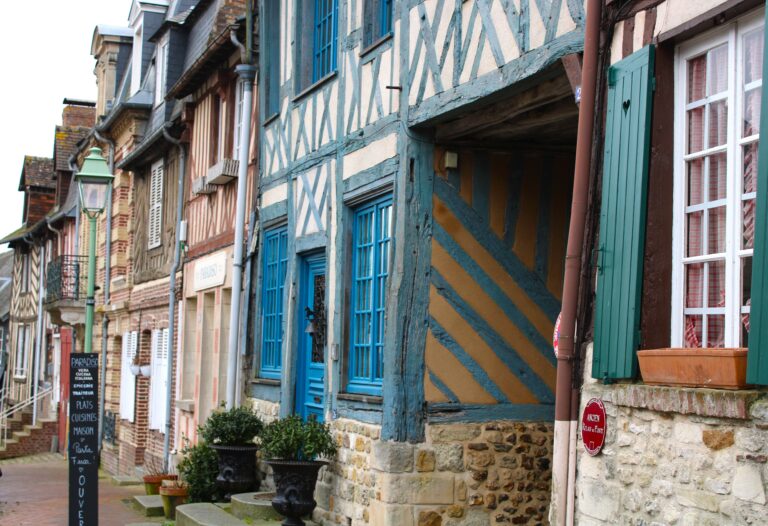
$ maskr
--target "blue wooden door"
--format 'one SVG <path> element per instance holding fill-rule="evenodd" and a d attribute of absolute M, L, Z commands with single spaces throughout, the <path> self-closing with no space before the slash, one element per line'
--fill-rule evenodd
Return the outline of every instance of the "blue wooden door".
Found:
<path fill-rule="evenodd" d="M 296 405 L 295 412 L 306 419 L 324 421 L 324 404 L 325 350 L 325 254 L 318 254 L 303 258 L 300 286 L 300 300 L 298 313 L 299 321 L 296 325 L 298 346 L 296 385 Z"/>

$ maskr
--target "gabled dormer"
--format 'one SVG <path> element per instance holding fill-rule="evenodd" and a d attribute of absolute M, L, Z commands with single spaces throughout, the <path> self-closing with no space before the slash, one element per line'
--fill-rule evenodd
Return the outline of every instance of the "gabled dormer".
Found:
<path fill-rule="evenodd" d="M 113 105 L 127 68 L 128 63 L 131 58 L 131 53 L 133 41 L 133 31 L 127 27 L 119 27 L 100 24 L 94 30 L 91 47 L 91 55 L 97 60 L 93 71 L 96 77 L 97 87 L 96 116 L 101 117 L 107 114 Z"/>
<path fill-rule="evenodd" d="M 140 90 L 153 56 L 155 45 L 150 39 L 161 26 L 165 18 L 165 14 L 170 2 L 166 0 L 134 0 L 129 15 L 129 24 L 132 34 L 132 75 L 130 89 L 131 96 Z"/>

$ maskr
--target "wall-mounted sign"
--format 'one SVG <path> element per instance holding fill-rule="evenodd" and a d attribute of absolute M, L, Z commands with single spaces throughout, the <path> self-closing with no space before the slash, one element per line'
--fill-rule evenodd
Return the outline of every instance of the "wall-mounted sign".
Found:
<path fill-rule="evenodd" d="M 589 455 L 594 456 L 600 452 L 604 444 L 606 431 L 606 414 L 604 404 L 600 399 L 592 398 L 587 402 L 582 415 L 581 428 L 582 439 L 585 449 Z"/>
<path fill-rule="evenodd" d="M 194 271 L 194 290 L 198 291 L 214 287 L 223 285 L 226 278 L 227 255 L 224 251 L 201 259 L 195 262 Z"/>
<path fill-rule="evenodd" d="M 99 362 L 98 355 L 78 353 L 70 356 L 70 378 L 71 384 L 69 417 L 69 526 L 85 526 L 98 524 L 98 366 Z"/>

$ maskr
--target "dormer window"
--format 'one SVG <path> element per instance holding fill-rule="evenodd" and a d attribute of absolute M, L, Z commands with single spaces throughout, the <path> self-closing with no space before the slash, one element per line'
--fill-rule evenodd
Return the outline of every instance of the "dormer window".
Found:
<path fill-rule="evenodd" d="M 142 75 L 142 44 L 143 34 L 142 25 L 139 25 L 136 29 L 134 33 L 132 52 L 132 64 L 131 85 L 131 89 L 130 91 L 133 96 L 140 88 Z"/>
<path fill-rule="evenodd" d="M 166 76 L 168 57 L 168 42 L 165 38 L 159 45 L 155 60 L 155 78 L 154 101 L 155 107 L 163 102 L 166 89 Z"/>

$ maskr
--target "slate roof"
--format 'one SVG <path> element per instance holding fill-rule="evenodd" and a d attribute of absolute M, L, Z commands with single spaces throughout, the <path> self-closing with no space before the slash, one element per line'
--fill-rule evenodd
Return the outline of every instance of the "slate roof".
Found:
<path fill-rule="evenodd" d="M 25 156 L 19 187 L 19 191 L 24 191 L 25 187 L 30 186 L 55 189 L 56 185 L 54 167 L 52 158 Z"/>
<path fill-rule="evenodd" d="M 12 285 L 14 253 L 11 249 L 0 254 L 0 321 L 5 321 L 8 317 L 10 309 Z"/>
<path fill-rule="evenodd" d="M 55 170 L 66 171 L 70 171 L 69 160 L 70 156 L 77 151 L 77 144 L 90 133 L 90 128 L 77 126 L 56 126 L 54 149 Z"/>

